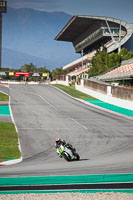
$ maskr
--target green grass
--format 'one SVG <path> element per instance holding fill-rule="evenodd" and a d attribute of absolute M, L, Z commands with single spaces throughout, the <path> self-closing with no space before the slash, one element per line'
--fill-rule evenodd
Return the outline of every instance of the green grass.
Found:
<path fill-rule="evenodd" d="M 9 96 L 0 92 L 0 101 L 9 101 Z"/>
<path fill-rule="evenodd" d="M 54 86 L 62 90 L 67 93 L 73 97 L 83 99 L 90 99 L 88 100 L 93 99 L 97 99 L 93 97 L 79 91 L 74 88 L 76 87 L 70 86 L 70 87 L 58 84 L 55 84 Z"/>
<path fill-rule="evenodd" d="M 13 123 L 1 122 L 0 123 L 0 162 L 5 161 L 9 159 L 16 159 L 21 157 L 21 154 L 18 147 L 18 135 L 16 131 L 15 127 Z"/>

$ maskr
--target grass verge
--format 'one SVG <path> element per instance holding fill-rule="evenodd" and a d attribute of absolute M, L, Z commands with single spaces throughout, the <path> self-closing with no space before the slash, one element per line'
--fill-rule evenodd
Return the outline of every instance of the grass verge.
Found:
<path fill-rule="evenodd" d="M 9 96 L 0 92 L 0 101 L 9 101 Z"/>
<path fill-rule="evenodd" d="M 54 86 L 62 90 L 72 96 L 76 98 L 85 99 L 89 99 L 87 100 L 93 99 L 97 99 L 93 97 L 79 91 L 74 88 L 76 87 L 70 86 L 70 87 L 58 84 L 55 84 Z"/>
<path fill-rule="evenodd" d="M 18 135 L 16 131 L 15 127 L 13 123 L 1 122 L 0 123 L 0 162 L 5 161 L 9 159 L 16 159 L 21 157 L 21 154 L 18 147 Z"/>

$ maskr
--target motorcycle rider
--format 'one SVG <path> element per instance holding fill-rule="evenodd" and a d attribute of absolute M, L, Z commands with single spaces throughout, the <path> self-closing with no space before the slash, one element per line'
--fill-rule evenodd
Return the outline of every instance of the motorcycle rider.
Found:
<path fill-rule="evenodd" d="M 62 145 L 65 146 L 66 144 L 67 143 L 63 140 L 59 138 L 56 138 L 55 145 L 56 150 L 58 148 Z"/>
<path fill-rule="evenodd" d="M 67 143 L 63 140 L 59 138 L 56 138 L 55 145 L 56 150 L 58 148 L 62 145 L 65 147 L 66 147 L 71 150 L 73 154 L 76 152 L 76 149 L 74 148 L 73 147 L 71 144 Z M 59 155 L 60 157 L 62 156 L 60 155 Z"/>

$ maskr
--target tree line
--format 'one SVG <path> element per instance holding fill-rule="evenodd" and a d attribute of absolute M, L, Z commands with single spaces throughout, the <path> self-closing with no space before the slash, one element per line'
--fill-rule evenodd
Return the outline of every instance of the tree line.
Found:
<path fill-rule="evenodd" d="M 89 70 L 88 71 L 89 77 L 98 75 L 108 71 L 115 67 L 120 66 L 121 62 L 125 60 L 127 60 L 131 58 L 133 58 L 133 52 L 131 51 L 126 50 L 128 49 L 122 48 L 120 52 L 116 52 L 108 53 L 104 50 L 102 51 L 97 51 L 96 55 L 92 58 L 91 62 L 91 66 Z"/>
<path fill-rule="evenodd" d="M 22 65 L 19 69 L 11 68 L 13 69 L 7 68 L 0 68 L 0 71 L 5 71 L 20 72 L 34 72 L 38 73 L 40 72 L 45 73 L 49 73 L 49 78 L 52 80 L 54 80 L 57 75 L 63 75 L 67 74 L 67 71 L 65 71 L 61 68 L 57 68 L 53 70 L 52 71 L 48 69 L 44 66 L 45 67 L 37 67 L 32 63 L 28 64 L 26 64 Z M 21 77 L 4 77 L 4 76 L 1 78 L 6 79 L 17 80 L 19 79 L 20 80 L 24 78 L 20 76 Z M 40 77 L 28 77 L 29 82 L 30 81 L 32 80 L 39 81 L 40 79 Z"/>
<path fill-rule="evenodd" d="M 120 52 L 116 52 L 108 53 L 104 49 L 103 51 L 97 50 L 97 52 L 95 56 L 91 60 L 88 72 L 89 77 L 94 76 L 107 72 L 112 68 L 116 67 L 120 65 L 122 61 L 127 60 L 131 58 L 133 58 L 133 52 L 126 50 L 128 49 L 122 48 Z M 49 76 L 51 80 L 54 80 L 57 75 L 65 75 L 69 72 L 67 70 L 63 70 L 63 68 L 57 68 L 51 71 L 44 66 L 39 68 L 32 63 L 28 64 L 25 64 L 18 69 L 0 68 L 0 71 L 12 71 L 29 72 L 40 72 L 49 73 Z M 39 81 L 39 77 L 35 79 Z M 30 77 L 29 79 L 31 79 Z"/>

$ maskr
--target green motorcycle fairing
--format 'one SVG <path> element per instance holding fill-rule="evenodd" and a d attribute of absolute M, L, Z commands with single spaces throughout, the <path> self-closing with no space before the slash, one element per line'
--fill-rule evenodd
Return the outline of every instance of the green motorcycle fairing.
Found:
<path fill-rule="evenodd" d="M 61 149 L 63 148 L 59 147 L 58 150 L 61 154 L 65 154 L 65 152 Z M 74 156 L 69 155 L 73 161 L 74 157 Z"/>

